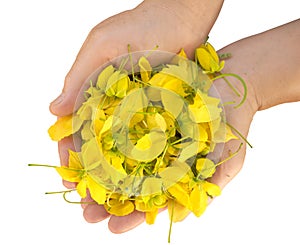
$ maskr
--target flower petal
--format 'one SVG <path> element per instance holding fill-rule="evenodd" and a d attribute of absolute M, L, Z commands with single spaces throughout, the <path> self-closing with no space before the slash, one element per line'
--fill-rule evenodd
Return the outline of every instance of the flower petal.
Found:
<path fill-rule="evenodd" d="M 93 180 L 94 179 L 90 176 L 88 174 L 86 178 L 87 182 L 87 187 L 89 190 L 92 198 L 99 204 L 104 204 L 106 200 L 106 189 Z"/>
<path fill-rule="evenodd" d="M 208 197 L 206 193 L 201 187 L 202 186 L 195 186 L 195 187 L 192 191 L 190 196 L 191 202 L 192 212 L 198 217 L 202 215 L 206 209 L 208 202 Z"/>
<path fill-rule="evenodd" d="M 69 115 L 67 116 L 61 117 L 56 121 L 54 125 L 51 126 L 48 130 L 49 135 L 51 139 L 55 141 L 59 141 L 64 138 L 71 135 L 79 130 L 81 126 L 83 121 L 76 116 L 73 117 L 73 115 Z"/>
<path fill-rule="evenodd" d="M 111 199 L 110 201 L 109 199 L 109 204 L 105 203 L 104 206 L 107 212 L 113 215 L 118 216 L 124 216 L 129 214 L 133 212 L 135 207 L 133 203 L 134 202 L 128 201 L 130 200 L 120 201 L 116 199 Z"/>
<path fill-rule="evenodd" d="M 56 170 L 62 178 L 62 179 L 70 182 L 74 182 L 76 183 L 81 181 L 81 177 L 82 171 L 81 171 L 77 169 L 72 169 L 62 166 L 64 167 L 56 167 Z"/>
<path fill-rule="evenodd" d="M 149 224 L 154 224 L 156 218 L 158 213 L 158 208 L 153 208 L 153 210 L 151 211 L 146 212 L 145 219 L 146 217 L 146 223 Z"/>

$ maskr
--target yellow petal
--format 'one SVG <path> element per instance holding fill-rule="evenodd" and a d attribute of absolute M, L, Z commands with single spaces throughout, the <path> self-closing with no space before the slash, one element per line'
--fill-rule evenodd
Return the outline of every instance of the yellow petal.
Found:
<path fill-rule="evenodd" d="M 163 106 L 164 110 L 169 113 L 169 114 L 175 118 L 177 118 L 180 113 L 182 112 L 184 104 L 184 100 L 178 95 L 175 93 L 171 91 L 165 90 L 161 90 L 161 99 Z M 176 103 L 173 102 L 176 101 Z"/>
<path fill-rule="evenodd" d="M 187 56 L 183 48 L 182 48 L 178 54 L 178 56 L 185 58 L 187 58 Z"/>
<path fill-rule="evenodd" d="M 239 138 L 235 135 L 233 133 L 231 129 L 227 124 L 223 123 L 221 123 L 220 126 L 213 136 L 212 140 L 217 143 L 226 142 L 233 139 L 237 139 Z"/>
<path fill-rule="evenodd" d="M 181 96 L 184 97 L 187 95 L 184 90 L 183 85 L 185 82 L 173 76 L 159 72 L 161 73 L 156 73 L 149 81 L 149 83 L 153 86 L 161 87 L 166 89 L 172 91 Z"/>
<path fill-rule="evenodd" d="M 151 161 L 160 155 L 164 149 L 166 144 L 166 136 L 164 132 L 163 131 L 154 129 L 150 133 L 139 139 L 136 145 L 131 151 L 131 155 L 133 159 L 135 159 L 139 161 Z"/>
<path fill-rule="evenodd" d="M 138 140 L 136 145 L 136 149 L 140 150 L 144 150 L 148 149 L 152 146 L 152 142 L 150 137 L 149 134 L 145 134 L 143 137 Z"/>
<path fill-rule="evenodd" d="M 109 130 L 111 130 L 112 125 L 113 121 L 113 116 L 109 116 L 105 122 L 100 132 L 100 134 L 103 134 Z"/>
<path fill-rule="evenodd" d="M 83 169 L 83 167 L 81 162 L 80 153 L 76 152 L 75 152 L 69 149 L 68 151 L 69 153 L 68 167 L 71 169 Z"/>
<path fill-rule="evenodd" d="M 104 89 L 105 89 L 105 88 L 107 84 L 107 82 L 110 77 L 114 72 L 115 69 L 114 68 L 112 65 L 110 65 L 104 69 L 99 75 L 97 79 L 97 85 L 96 83 L 97 88 Z"/>
<path fill-rule="evenodd" d="M 203 189 L 207 192 L 207 194 L 213 197 L 215 196 L 219 196 L 221 194 L 221 190 L 219 186 L 215 184 L 211 183 L 207 181 L 204 181 L 202 185 Z"/>
<path fill-rule="evenodd" d="M 78 194 L 82 197 L 80 198 L 85 198 L 87 195 L 87 183 L 86 179 L 82 179 L 77 185 L 76 187 Z"/>
<path fill-rule="evenodd" d="M 169 201 L 168 206 L 168 211 L 170 219 L 172 218 L 172 221 L 175 222 L 179 222 L 185 219 L 190 212 L 190 210 L 184 206 L 175 201 Z"/>
<path fill-rule="evenodd" d="M 91 121 L 86 121 L 88 122 L 85 122 L 81 130 L 81 136 L 84 141 L 90 140 L 90 139 L 94 137 L 93 131 L 91 131 Z"/>
<path fill-rule="evenodd" d="M 106 200 L 106 189 L 94 181 L 91 176 L 88 175 L 86 178 L 87 180 L 87 187 L 89 190 L 92 198 L 99 204 L 104 204 Z"/>
<path fill-rule="evenodd" d="M 143 56 L 139 59 L 139 60 L 138 64 L 140 68 L 140 72 L 141 76 L 143 82 L 147 83 L 149 81 L 152 70 L 152 68 L 148 60 Z"/>
<path fill-rule="evenodd" d="M 211 44 L 207 42 L 206 45 L 205 45 L 208 51 L 213 59 L 216 63 L 219 63 L 219 59 L 218 54 L 217 54 L 215 49 L 214 48 Z"/>
<path fill-rule="evenodd" d="M 100 151 L 99 146 L 96 139 L 94 138 L 92 138 L 92 139 L 82 145 L 81 150 L 82 161 L 85 169 L 88 170 L 92 170 L 90 169 L 94 168 L 102 162 L 104 158 Z"/>
<path fill-rule="evenodd" d="M 115 96 L 119 98 L 124 98 L 126 95 L 129 85 L 130 80 L 127 74 L 120 71 L 115 71 L 108 79 L 105 91 L 106 95 L 110 97 L 113 96 Z"/>
<path fill-rule="evenodd" d="M 152 198 L 152 201 L 154 205 L 158 208 L 162 208 L 166 206 L 167 204 L 167 197 L 163 194 L 159 195 L 157 195 Z"/>
<path fill-rule="evenodd" d="M 196 164 L 196 168 L 198 172 L 199 177 L 202 179 L 206 179 L 213 176 L 212 175 L 215 173 L 216 168 L 214 162 L 207 158 L 198 158 Z"/>
<path fill-rule="evenodd" d="M 113 215 L 118 216 L 125 216 L 133 212 L 135 207 L 133 203 L 130 201 L 129 200 L 121 201 L 115 199 L 111 199 L 110 201 L 109 199 L 109 204 L 105 203 L 104 206 L 107 212 Z"/>
<path fill-rule="evenodd" d="M 175 198 L 178 203 L 188 208 L 190 207 L 190 200 L 189 195 L 186 190 L 181 186 L 183 185 L 178 184 L 174 184 L 174 185 L 168 188 L 168 192 Z"/>
<path fill-rule="evenodd" d="M 70 182 L 74 182 L 76 183 L 81 181 L 81 179 L 82 171 L 81 171 L 77 169 L 71 169 L 67 167 L 57 167 L 56 170 L 62 178 L 62 179 Z"/>
<path fill-rule="evenodd" d="M 162 193 L 162 179 L 154 177 L 147 177 L 143 183 L 141 193 L 142 199 L 145 203 L 146 202 L 150 199 L 150 195 L 158 195 Z"/>
<path fill-rule="evenodd" d="M 149 212 L 146 212 L 145 219 L 146 217 L 146 223 L 149 224 L 154 224 L 156 218 L 158 213 L 158 208 L 153 208 L 153 210 Z"/>
<path fill-rule="evenodd" d="M 210 71 L 211 69 L 210 65 L 211 63 L 211 59 L 212 59 L 210 54 L 205 47 L 205 45 L 201 45 L 200 47 L 196 49 L 196 55 L 198 60 L 200 64 L 200 65 L 204 71 Z"/>
<path fill-rule="evenodd" d="M 198 140 L 202 142 L 204 142 L 208 141 L 208 134 L 206 130 L 206 128 L 203 124 L 202 122 L 202 124 L 198 124 L 198 128 L 199 132 L 198 130 L 199 135 Z"/>
<path fill-rule="evenodd" d="M 218 72 L 222 70 L 224 66 L 224 61 L 221 61 L 220 63 L 218 55 L 213 47 L 210 43 L 205 43 L 207 44 L 203 44 L 197 49 L 196 50 L 196 55 L 199 62 L 201 66 L 205 73 L 213 73 Z"/>
<path fill-rule="evenodd" d="M 194 142 L 192 143 L 187 146 L 183 148 L 178 159 L 179 162 L 184 162 L 188 159 L 196 155 L 198 152 L 200 142 Z"/>
<path fill-rule="evenodd" d="M 100 109 L 96 111 L 95 118 L 93 124 L 91 125 L 91 129 L 94 133 L 97 137 L 98 136 L 104 125 L 106 118 L 106 117 L 103 110 Z"/>
<path fill-rule="evenodd" d="M 160 171 L 159 175 L 162 179 L 163 182 L 165 187 L 171 186 L 176 183 L 182 180 L 187 174 L 187 173 L 190 169 L 191 168 L 185 169 L 187 168 L 176 167 L 176 166 L 174 167 L 170 167 L 166 168 L 161 171 Z"/>
<path fill-rule="evenodd" d="M 105 158 L 111 165 L 114 169 L 120 173 L 124 174 L 125 175 L 127 174 L 125 170 L 124 169 L 123 164 L 124 160 L 124 156 L 111 151 L 110 151 L 106 153 L 105 154 Z"/>
<path fill-rule="evenodd" d="M 82 120 L 80 120 L 77 116 L 73 117 L 73 115 L 70 115 L 59 118 L 54 125 L 51 126 L 48 130 L 49 135 L 51 139 L 55 141 L 59 141 L 64 138 L 71 135 L 79 130 L 82 124 Z"/>
<path fill-rule="evenodd" d="M 192 114 L 192 120 L 197 123 L 210 122 L 219 118 L 220 117 L 221 109 L 219 108 L 209 104 L 210 105 L 205 105 L 199 108 L 189 108 Z"/>
<path fill-rule="evenodd" d="M 191 202 L 192 211 L 197 217 L 201 216 L 204 212 L 207 206 L 208 202 L 208 198 L 206 192 L 200 187 L 199 189 L 199 186 L 195 186 L 195 187 L 192 191 L 190 196 Z"/>

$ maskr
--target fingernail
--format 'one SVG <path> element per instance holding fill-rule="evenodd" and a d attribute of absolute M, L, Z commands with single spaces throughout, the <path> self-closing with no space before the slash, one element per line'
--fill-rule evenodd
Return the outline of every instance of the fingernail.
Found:
<path fill-rule="evenodd" d="M 61 94 L 52 102 L 51 101 L 51 106 L 56 106 L 60 104 L 64 99 L 64 94 L 63 93 Z"/>

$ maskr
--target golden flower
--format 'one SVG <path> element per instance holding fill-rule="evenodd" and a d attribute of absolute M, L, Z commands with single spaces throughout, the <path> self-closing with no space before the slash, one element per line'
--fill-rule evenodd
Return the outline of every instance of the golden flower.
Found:
<path fill-rule="evenodd" d="M 196 56 L 199 63 L 201 67 L 205 73 L 212 74 L 218 72 L 220 72 L 224 67 L 225 62 L 223 61 L 220 62 L 219 57 L 214 48 L 210 43 L 206 42 L 206 43 L 201 45 L 200 47 L 196 49 Z"/>
<path fill-rule="evenodd" d="M 145 56 L 140 57 L 136 64 L 132 64 L 131 70 L 125 70 L 126 62 L 134 59 L 125 59 L 118 68 L 110 64 L 100 72 L 97 78 L 90 82 L 90 86 L 84 93 L 86 99 L 74 114 L 60 118 L 48 130 L 50 137 L 54 140 L 58 141 L 66 137 L 76 134 L 81 137 L 81 145 L 77 147 L 78 152 L 69 151 L 69 165 L 65 167 L 54 167 L 63 179 L 69 181 L 77 183 L 76 189 L 81 198 L 85 198 L 89 189 L 92 198 L 99 204 L 103 204 L 107 212 L 113 215 L 120 216 L 128 215 L 135 210 L 145 213 L 147 224 L 153 224 L 160 208 L 168 207 L 171 222 L 182 221 L 190 212 L 199 217 L 205 210 L 208 203 L 208 199 L 220 195 L 221 191 L 218 186 L 207 181 L 216 172 L 216 166 L 236 155 L 238 151 L 223 161 L 216 163 L 209 159 L 209 153 L 213 152 L 217 144 L 238 138 L 232 131 L 233 127 L 226 123 L 220 98 L 213 97 L 209 93 L 210 88 L 224 66 L 224 61 L 220 61 L 216 51 L 208 42 L 196 49 L 196 57 L 202 69 L 200 69 L 198 64 L 187 59 L 183 49 L 168 63 L 153 68 Z"/>

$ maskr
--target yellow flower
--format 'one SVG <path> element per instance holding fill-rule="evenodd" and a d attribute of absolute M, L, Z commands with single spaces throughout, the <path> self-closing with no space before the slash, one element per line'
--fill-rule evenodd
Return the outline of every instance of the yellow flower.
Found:
<path fill-rule="evenodd" d="M 124 216 L 129 214 L 133 212 L 135 208 L 133 201 L 127 200 L 118 195 L 114 195 L 116 196 L 110 196 L 113 197 L 109 199 L 104 205 L 104 207 L 108 213 L 109 213 L 116 216 Z"/>
<path fill-rule="evenodd" d="M 94 150 L 96 148 L 88 146 L 84 148 L 85 153 L 79 153 L 69 150 L 69 167 L 57 167 L 56 170 L 64 180 L 78 183 L 76 188 L 79 195 L 84 199 L 87 195 L 87 190 L 88 188 L 92 198 L 99 204 L 104 204 L 106 197 L 106 189 L 95 181 L 90 173 L 98 164 L 94 159 L 95 156 L 90 156 L 90 154 L 95 154 Z M 91 142 L 94 144 L 96 142 Z"/>
<path fill-rule="evenodd" d="M 221 194 L 221 189 L 216 185 L 212 183 L 205 181 L 199 181 L 193 189 L 190 194 L 191 206 L 191 211 L 198 217 L 202 215 L 206 208 L 208 203 L 208 197 L 213 197 L 217 196 Z"/>
<path fill-rule="evenodd" d="M 146 214 L 146 222 L 149 224 L 153 224 L 158 213 L 158 209 L 165 207 L 167 204 L 167 198 L 163 193 L 162 189 L 163 183 L 161 179 L 159 178 L 154 177 L 150 177 L 145 179 L 142 185 L 142 187 L 141 196 L 135 200 L 135 202 L 136 210 L 147 213 Z"/>
<path fill-rule="evenodd" d="M 106 95 L 110 97 L 113 96 L 120 98 L 124 98 L 126 96 L 129 86 L 130 80 L 127 74 L 127 73 L 117 70 L 108 78 L 105 91 Z"/>
<path fill-rule="evenodd" d="M 135 204 L 136 210 L 143 212 L 145 212 L 146 216 L 146 223 L 149 224 L 154 224 L 159 209 L 167 206 L 167 198 L 164 194 L 161 194 L 157 195 L 150 195 L 146 197 L 147 201 L 143 200 L 143 198 L 138 198 L 135 200 Z"/>
<path fill-rule="evenodd" d="M 150 84 L 153 86 L 160 87 L 174 92 L 183 97 L 184 97 L 187 95 L 184 90 L 184 86 L 185 82 L 173 76 L 166 74 L 161 73 L 157 73 L 149 80 L 149 84 Z"/>
<path fill-rule="evenodd" d="M 211 44 L 207 42 L 208 43 L 203 44 L 198 48 L 196 50 L 196 56 L 198 61 L 204 72 L 209 74 L 219 72 L 223 69 L 225 62 L 223 61 L 220 62 L 219 57 L 214 48 Z"/>

